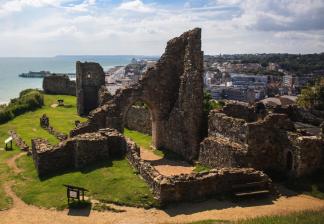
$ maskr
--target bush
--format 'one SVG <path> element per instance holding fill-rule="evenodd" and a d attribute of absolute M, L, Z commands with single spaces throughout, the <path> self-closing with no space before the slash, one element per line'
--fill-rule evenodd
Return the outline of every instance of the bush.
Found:
<path fill-rule="evenodd" d="M 17 116 L 29 111 L 32 111 L 38 108 L 41 108 L 44 104 L 44 99 L 42 93 L 37 90 L 29 89 L 21 92 L 19 98 L 11 99 L 11 100 L 8 106 L 4 107 L 0 110 L 0 124 L 4 123 L 12 119 Z"/>
<path fill-rule="evenodd" d="M 14 118 L 14 116 L 12 112 L 7 110 L 4 110 L 0 111 L 0 124 L 4 123 Z"/>

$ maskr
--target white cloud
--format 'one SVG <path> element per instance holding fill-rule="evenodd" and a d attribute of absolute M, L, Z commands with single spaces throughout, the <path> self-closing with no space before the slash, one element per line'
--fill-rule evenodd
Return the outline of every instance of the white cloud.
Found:
<path fill-rule="evenodd" d="M 132 0 L 130 1 L 121 3 L 119 7 L 117 9 L 121 10 L 125 10 L 137 12 L 143 13 L 154 12 L 155 10 L 151 6 L 147 5 L 146 5 L 140 0 Z"/>
<path fill-rule="evenodd" d="M 96 4 L 96 0 L 85 0 L 85 1 L 79 4 L 71 5 L 68 7 L 66 7 L 66 10 L 69 12 L 87 12 L 89 9 L 89 7 L 94 6 Z"/>
<path fill-rule="evenodd" d="M 23 4 L 17 0 L 10 0 L 21 7 L 16 8 L 12 4 L 7 10 L 19 9 L 20 20 L 16 14 L 0 17 L 0 56 L 31 56 L 65 54 L 159 54 L 163 52 L 167 40 L 195 27 L 202 27 L 203 49 L 207 54 L 228 53 L 283 52 L 307 53 L 324 51 L 324 32 L 320 25 L 314 26 L 320 17 L 317 8 L 322 7 L 320 1 L 309 0 L 303 9 L 301 1 L 293 0 L 289 1 L 283 0 L 274 0 L 276 4 L 272 4 L 271 1 L 262 1 L 252 0 L 210 1 L 206 4 L 184 5 L 180 8 L 174 8 L 157 4 L 146 4 L 142 1 L 138 0 L 129 1 L 103 7 L 99 2 L 103 1 L 84 0 L 76 4 L 66 0 L 57 1 L 51 0 L 32 2 L 27 1 Z M 33 18 L 22 9 L 32 7 Z M 290 7 L 282 3 L 292 2 Z M 1 10 L 4 4 L 0 5 Z"/>
<path fill-rule="evenodd" d="M 5 15 L 14 12 L 18 12 L 22 10 L 23 8 L 28 7 L 35 7 L 54 6 L 58 6 L 61 4 L 62 0 L 10 0 L 8 1 L 2 1 L 0 5 L 0 15 Z"/>

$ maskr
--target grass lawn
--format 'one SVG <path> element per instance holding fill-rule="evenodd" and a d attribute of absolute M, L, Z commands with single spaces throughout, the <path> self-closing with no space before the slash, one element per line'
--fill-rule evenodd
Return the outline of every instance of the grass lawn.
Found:
<path fill-rule="evenodd" d="M 235 222 L 224 221 L 212 220 L 207 220 L 188 223 L 186 224 L 324 224 L 324 212 L 323 210 L 321 211 L 308 211 L 290 214 L 291 215 L 281 216 L 268 216 L 257 218 L 244 220 L 240 220 Z"/>
<path fill-rule="evenodd" d="M 15 191 L 26 203 L 49 208 L 53 207 L 55 208 L 62 209 L 67 206 L 65 188 L 61 185 L 65 184 L 69 184 L 83 187 L 89 190 L 88 195 L 95 199 L 105 202 L 112 202 L 131 206 L 152 207 L 156 203 L 150 191 L 149 187 L 143 180 L 139 178 L 126 159 L 121 160 L 109 161 L 97 164 L 81 170 L 68 172 L 62 175 L 58 175 L 42 181 L 39 180 L 33 164 L 32 158 L 25 156 L 18 160 L 18 166 L 25 170 L 19 178 L 15 187 Z"/>
<path fill-rule="evenodd" d="M 166 158 L 172 160 L 181 160 L 181 157 L 173 152 L 168 150 L 164 150 L 158 149 L 152 147 L 152 136 L 136 131 L 127 129 L 128 128 L 124 128 L 124 135 L 129 138 L 133 140 L 136 144 L 142 148 L 149 150 L 152 150 L 154 153 L 155 154 L 163 158 L 165 157 Z"/>
<path fill-rule="evenodd" d="M 20 151 L 15 146 L 15 150 L 11 152 L 0 151 L 0 209 L 8 208 L 10 205 L 10 200 L 5 195 L 1 186 L 3 182 L 12 179 L 16 181 L 14 189 L 17 194 L 27 203 L 43 207 L 61 209 L 66 207 L 66 193 L 63 184 L 79 185 L 88 189 L 91 196 L 95 199 L 123 204 L 148 207 L 156 204 L 148 186 L 144 181 L 135 174 L 132 168 L 126 160 L 110 161 L 92 166 L 82 170 L 68 172 L 64 174 L 60 174 L 45 180 L 40 180 L 37 175 L 31 157 L 23 156 L 17 162 L 19 167 L 25 170 L 18 176 L 12 173 L 4 161 Z M 76 113 L 76 98 L 72 96 L 50 95 L 44 95 L 45 106 L 35 111 L 26 113 L 0 126 L 0 142 L 2 142 L 8 137 L 7 133 L 9 129 L 14 129 L 30 146 L 31 138 L 40 137 L 48 139 L 51 143 L 56 144 L 58 140 L 40 127 L 39 123 L 39 119 L 44 113 L 50 118 L 50 125 L 59 131 L 67 134 L 74 126 L 74 120 L 84 121 L 86 119 L 79 117 Z M 57 99 L 63 99 L 66 106 L 53 108 L 50 106 L 57 102 Z"/>
<path fill-rule="evenodd" d="M 137 145 L 141 147 L 149 150 L 153 148 L 151 147 L 152 143 L 152 136 L 136 131 L 125 128 L 124 129 L 124 135 L 129 138 L 133 140 Z"/>

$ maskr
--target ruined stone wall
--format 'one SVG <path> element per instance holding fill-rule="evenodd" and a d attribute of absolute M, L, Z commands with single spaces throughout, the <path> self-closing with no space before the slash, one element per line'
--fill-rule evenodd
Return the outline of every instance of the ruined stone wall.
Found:
<path fill-rule="evenodd" d="M 68 76 L 55 75 L 51 75 L 51 76 L 44 77 L 43 82 L 43 89 L 45 93 L 50 94 L 54 94 L 69 95 L 76 96 L 76 83 L 75 81 L 71 81 Z"/>
<path fill-rule="evenodd" d="M 138 148 L 134 143 L 128 143 L 127 159 L 147 182 L 151 187 L 155 196 L 160 202 L 161 204 L 165 204 L 171 202 L 189 201 L 206 199 L 216 195 L 230 193 L 234 184 L 238 184 L 250 182 L 263 181 L 271 183 L 270 179 L 263 172 L 248 168 L 230 168 L 214 169 L 209 172 L 177 175 L 169 177 L 163 176 L 149 163 L 141 159 Z"/>
<path fill-rule="evenodd" d="M 224 107 L 222 109 L 223 113 L 230 117 L 242 119 L 248 122 L 252 122 L 257 120 L 257 114 L 255 110 L 255 107 L 251 106 L 250 107 L 248 103 L 246 103 L 238 101 L 226 101 L 226 103 Z"/>
<path fill-rule="evenodd" d="M 284 171 L 285 168 L 282 162 L 283 160 L 284 151 L 292 147 L 288 137 L 288 131 L 294 131 L 294 126 L 288 117 L 284 114 L 269 114 L 264 120 L 257 122 L 248 123 L 247 126 L 248 131 L 246 143 L 248 144 L 248 154 L 250 158 L 254 168 L 265 170 L 269 170 Z"/>
<path fill-rule="evenodd" d="M 126 145 L 124 137 L 120 133 L 115 130 L 109 129 L 103 129 L 96 132 L 79 135 L 61 142 L 57 145 L 53 146 L 43 139 L 32 139 L 32 153 L 35 165 L 39 176 L 43 176 L 60 171 L 63 171 L 70 168 L 81 168 L 99 161 L 106 160 L 122 156 L 126 153 Z"/>
<path fill-rule="evenodd" d="M 320 168 L 324 168 L 324 140 L 317 136 L 299 136 L 293 140 L 294 149 L 292 150 L 294 157 L 293 164 L 293 168 L 291 171 L 292 174 L 298 176 L 302 176 L 310 174 Z"/>
<path fill-rule="evenodd" d="M 141 106 L 131 106 L 128 111 L 125 118 L 125 127 L 129 129 L 138 131 L 145 134 L 152 135 L 152 122 L 150 112 L 148 108 Z"/>
<path fill-rule="evenodd" d="M 122 132 L 123 130 L 126 113 L 131 105 L 138 101 L 142 101 L 148 105 L 152 113 L 152 134 L 153 144 L 158 148 L 165 148 L 175 152 L 189 160 L 197 159 L 201 137 L 201 133 L 203 117 L 203 53 L 201 50 L 201 30 L 197 28 L 169 41 L 166 48 L 165 52 L 155 66 L 143 74 L 143 78 L 136 84 L 129 88 L 117 91 L 113 99 L 104 105 L 91 112 L 89 121 L 87 125 L 81 126 L 71 132 L 72 136 L 77 133 L 83 133 L 89 130 L 88 126 L 100 128 L 107 127 L 114 128 Z M 89 69 L 85 68 L 88 64 L 77 63 L 77 70 L 80 77 L 86 76 Z M 79 94 L 78 100 L 83 98 L 82 94 Z M 82 108 L 78 111 L 85 111 Z"/>
<path fill-rule="evenodd" d="M 296 122 L 300 122 L 314 125 L 315 126 L 319 126 L 323 121 L 324 123 L 324 112 L 319 111 L 311 109 L 309 110 L 304 109 L 299 107 L 295 105 L 289 105 L 291 106 L 284 107 L 280 106 L 274 107 L 268 106 L 268 109 L 274 112 L 275 113 L 283 113 L 287 115 L 292 121 Z"/>
<path fill-rule="evenodd" d="M 73 168 L 74 160 L 74 150 L 75 144 L 73 140 L 69 140 L 62 142 L 58 145 L 54 146 L 50 145 L 47 140 L 43 139 L 32 139 L 32 153 L 35 166 L 39 176 L 43 177 L 52 173 L 60 171 L 65 171 L 69 169 Z"/>
<path fill-rule="evenodd" d="M 212 110 L 209 115 L 208 128 L 208 136 L 223 136 L 229 138 L 233 141 L 243 143 L 245 143 L 246 139 L 247 131 L 247 122 L 243 119 L 230 117 L 225 114 L 220 112 L 216 110 Z"/>
<path fill-rule="evenodd" d="M 97 63 L 90 63 L 88 62 L 82 63 L 78 61 L 76 64 L 76 84 L 77 106 L 77 110 L 79 115 L 88 115 L 90 111 L 98 107 L 100 103 L 99 100 L 99 91 L 101 86 L 105 85 L 105 74 L 102 67 Z"/>
<path fill-rule="evenodd" d="M 248 163 L 247 152 L 247 147 L 243 144 L 239 144 L 234 142 L 227 138 L 210 136 L 204 139 L 200 146 L 199 161 L 200 163 L 209 167 L 215 167 L 219 168 L 228 167 L 246 167 Z"/>

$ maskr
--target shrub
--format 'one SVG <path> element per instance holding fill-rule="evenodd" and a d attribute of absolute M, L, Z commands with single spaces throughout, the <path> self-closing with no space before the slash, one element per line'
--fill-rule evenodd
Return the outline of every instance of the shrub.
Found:
<path fill-rule="evenodd" d="M 42 93 L 37 90 L 29 89 L 21 92 L 19 98 L 11 99 L 11 100 L 8 106 L 4 107 L 0 110 L 0 124 L 4 123 L 12 119 L 17 116 L 29 111 L 32 111 L 43 106 L 44 104 L 44 99 Z"/>
<path fill-rule="evenodd" d="M 14 116 L 12 112 L 7 110 L 4 110 L 0 111 L 0 124 L 4 123 L 14 118 Z"/>

